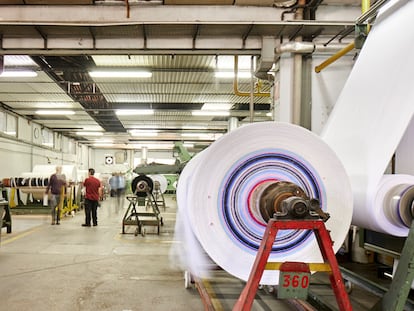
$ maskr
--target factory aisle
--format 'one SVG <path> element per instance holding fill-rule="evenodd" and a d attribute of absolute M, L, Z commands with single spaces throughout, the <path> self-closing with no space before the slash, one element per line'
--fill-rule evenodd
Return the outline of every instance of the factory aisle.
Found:
<path fill-rule="evenodd" d="M 85 217 L 82 210 L 73 217 L 69 216 L 63 218 L 60 226 L 51 226 L 49 215 L 12 215 L 12 234 L 6 234 L 5 229 L 2 230 L 0 252 L 0 291 L 1 295 L 0 310 L 14 311 L 29 310 L 33 311 L 58 310 L 66 311 L 91 310 L 132 311 L 149 310 L 153 311 L 170 310 L 182 311 L 189 310 L 203 310 L 203 305 L 197 290 L 184 290 L 183 273 L 172 266 L 169 261 L 169 252 L 173 239 L 176 205 L 170 196 L 167 200 L 166 211 L 161 210 L 164 222 L 160 235 L 156 235 L 156 227 L 146 227 L 146 237 L 133 235 L 136 227 L 128 226 L 126 232 L 131 234 L 122 234 L 122 218 L 129 202 L 125 200 L 123 207 L 117 208 L 115 198 L 107 198 L 98 210 L 98 227 L 81 227 Z"/>

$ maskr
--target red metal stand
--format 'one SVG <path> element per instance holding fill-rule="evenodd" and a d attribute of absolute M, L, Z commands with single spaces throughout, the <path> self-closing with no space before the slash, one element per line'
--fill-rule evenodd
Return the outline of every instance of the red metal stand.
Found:
<path fill-rule="evenodd" d="M 267 263 L 278 230 L 304 229 L 313 231 L 317 239 L 320 250 L 325 263 L 330 266 L 329 273 L 329 277 L 340 311 L 351 311 L 352 307 L 349 300 L 334 252 L 332 247 L 333 243 L 323 221 L 321 220 L 286 220 L 270 219 L 269 221 L 247 283 L 233 309 L 233 311 L 249 311 L 251 309 L 255 295 Z"/>

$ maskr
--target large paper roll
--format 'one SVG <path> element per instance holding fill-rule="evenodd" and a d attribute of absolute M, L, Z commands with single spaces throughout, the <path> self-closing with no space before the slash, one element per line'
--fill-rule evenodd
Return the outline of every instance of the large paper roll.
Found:
<path fill-rule="evenodd" d="M 163 175 L 158 174 L 154 175 L 148 175 L 154 182 L 154 190 L 155 188 L 155 182 L 158 182 L 159 184 L 159 190 L 161 193 L 165 193 L 167 189 L 168 183 L 168 182 L 165 176 Z"/>
<path fill-rule="evenodd" d="M 264 122 L 244 126 L 226 134 L 188 164 L 193 166 L 190 172 L 180 176 L 177 192 L 179 210 L 187 210 L 193 233 L 210 258 L 218 265 L 231 274 L 243 280 L 247 280 L 267 224 L 253 205 L 252 194 L 262 185 L 270 181 L 289 181 L 301 187 L 309 197 L 318 199 L 324 211 L 330 213 L 331 217 L 326 224 L 334 241 L 334 251 L 338 250 L 344 240 L 349 228 L 352 212 L 352 194 L 348 178 L 342 165 L 331 149 L 319 137 L 303 128 L 289 124 L 270 122 Z M 286 230 L 279 232 L 271 253 L 269 261 L 282 261 L 293 260 L 317 262 L 322 260 L 317 242 L 311 232 L 302 230 L 296 231 Z M 278 284 L 278 271 L 265 271 L 261 281 L 262 284 Z"/>
<path fill-rule="evenodd" d="M 408 187 L 406 177 L 402 182 L 399 176 L 387 177 L 387 184 L 380 181 L 414 113 L 414 89 L 412 85 L 412 70 L 414 66 L 413 50 L 414 46 L 414 28 L 412 24 L 414 17 L 414 1 L 393 1 L 379 12 L 377 19 L 364 45 L 353 69 L 338 99 L 321 136 L 334 150 L 342 161 L 351 180 L 355 203 L 352 223 L 358 226 L 398 236 L 402 236 L 408 234 L 408 226 L 402 231 L 401 224 L 396 226 L 394 220 L 381 216 L 393 214 L 393 206 L 385 202 L 381 202 L 379 198 L 385 198 L 387 193 L 401 181 L 404 187 Z M 389 182 L 389 178 L 396 178 L 395 182 Z"/>
<path fill-rule="evenodd" d="M 195 234 L 190 221 L 189 216 L 191 205 L 188 194 L 191 190 L 189 189 L 192 181 L 192 173 L 199 163 L 198 160 L 201 156 L 202 152 L 196 155 L 185 167 L 181 173 L 179 178 L 177 190 L 177 202 L 178 208 L 176 216 L 175 231 L 175 239 L 179 242 L 174 244 L 171 253 L 172 262 L 178 263 L 179 267 L 189 272 L 193 275 L 201 278 L 205 278 L 209 277 L 209 270 L 212 264 L 211 260 L 207 255 L 200 244 Z"/>

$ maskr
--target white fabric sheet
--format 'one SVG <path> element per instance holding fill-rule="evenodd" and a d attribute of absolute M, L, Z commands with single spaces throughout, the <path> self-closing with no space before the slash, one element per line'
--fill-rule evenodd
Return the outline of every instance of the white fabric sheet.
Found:
<path fill-rule="evenodd" d="M 385 202 L 381 202 L 378 198 L 383 197 L 389 190 L 382 184 L 381 180 L 387 166 L 414 113 L 414 88 L 412 82 L 414 63 L 413 51 L 414 47 L 414 29 L 413 25 L 414 17 L 414 1 L 391 1 L 379 14 L 376 22 L 368 36 L 355 65 L 323 131 L 320 136 L 332 147 L 342 161 L 351 180 L 354 197 L 354 210 L 352 223 L 357 226 L 399 236 L 407 234 L 408 229 L 402 230 L 386 217 L 380 216 L 388 213 L 383 209 L 394 208 Z M 387 178 L 396 178 L 396 182 L 386 182 L 390 187 L 394 187 L 400 178 L 399 175 Z"/>

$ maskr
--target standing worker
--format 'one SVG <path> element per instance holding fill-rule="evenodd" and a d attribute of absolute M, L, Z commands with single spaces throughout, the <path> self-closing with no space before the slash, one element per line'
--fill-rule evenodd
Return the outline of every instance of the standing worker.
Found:
<path fill-rule="evenodd" d="M 60 225 L 61 204 L 60 203 L 61 199 L 61 195 L 63 191 L 62 188 L 66 186 L 66 178 L 64 174 L 62 174 L 62 166 L 56 166 L 56 173 L 52 174 L 49 179 L 48 185 L 46 189 L 45 194 L 51 192 L 51 196 L 49 202 L 51 210 L 52 221 L 51 225 Z"/>
<path fill-rule="evenodd" d="M 92 167 L 88 171 L 88 177 L 84 180 L 83 184 L 86 190 L 85 193 L 85 223 L 81 226 L 87 227 L 91 227 L 91 219 L 94 227 L 98 225 L 97 218 L 97 209 L 99 202 L 99 190 L 101 186 L 101 182 L 96 178 L 94 177 L 95 171 Z"/>
<path fill-rule="evenodd" d="M 122 201 L 123 203 L 123 197 L 125 190 L 125 179 L 122 173 L 120 171 L 117 175 L 117 193 L 116 191 L 117 199 L 117 206 L 116 211 L 119 212 L 119 211 L 123 206 Z"/>

